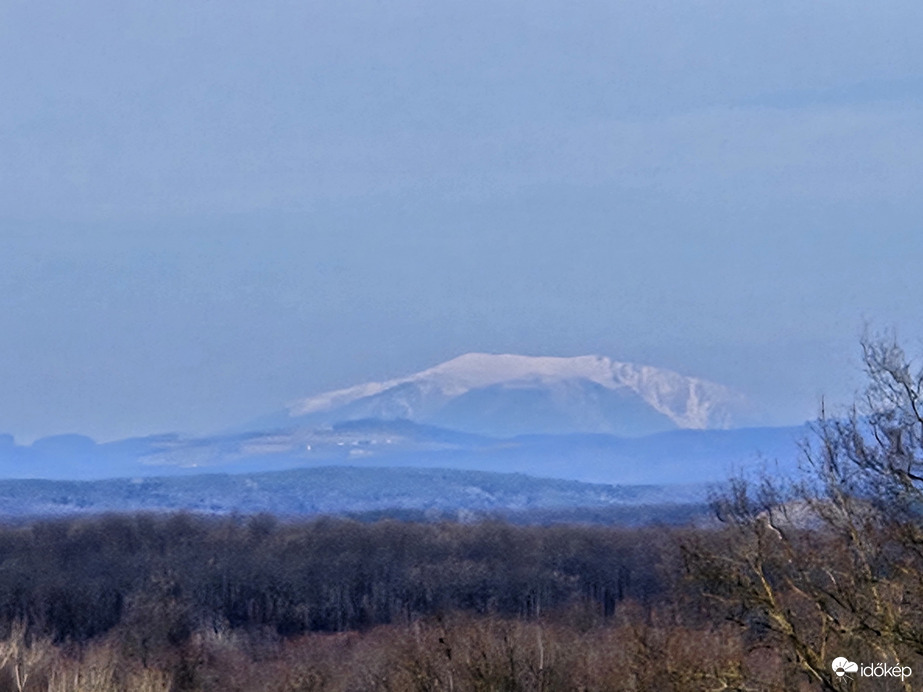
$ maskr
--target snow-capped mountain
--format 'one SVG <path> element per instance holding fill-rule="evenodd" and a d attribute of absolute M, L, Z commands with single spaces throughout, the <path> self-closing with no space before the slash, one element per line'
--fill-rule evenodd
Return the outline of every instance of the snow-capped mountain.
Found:
<path fill-rule="evenodd" d="M 743 395 L 721 385 L 658 368 L 615 361 L 602 356 L 548 357 L 470 353 L 409 376 L 378 382 L 371 382 L 302 399 L 289 406 L 287 425 L 312 425 L 370 418 L 408 420 L 482 434 L 503 435 L 582 432 L 639 435 L 679 428 L 693 429 L 726 428 L 739 423 L 747 404 Z"/>

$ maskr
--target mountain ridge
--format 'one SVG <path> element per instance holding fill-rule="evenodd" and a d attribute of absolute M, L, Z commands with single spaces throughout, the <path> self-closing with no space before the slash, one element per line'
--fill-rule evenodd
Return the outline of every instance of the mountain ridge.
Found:
<path fill-rule="evenodd" d="M 288 424 L 331 422 L 360 418 L 404 419 L 483 434 L 525 434 L 537 432 L 602 432 L 618 434 L 646 434 L 671 429 L 726 429 L 746 419 L 751 407 L 745 396 L 726 386 L 661 368 L 618 361 L 599 355 L 568 357 L 469 353 L 407 376 L 370 382 L 298 399 L 287 406 Z M 557 421 L 559 430 L 547 427 Z"/>

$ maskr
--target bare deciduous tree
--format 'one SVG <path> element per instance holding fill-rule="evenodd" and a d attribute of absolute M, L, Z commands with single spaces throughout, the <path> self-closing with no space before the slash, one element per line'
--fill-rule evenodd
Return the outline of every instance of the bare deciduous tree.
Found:
<path fill-rule="evenodd" d="M 803 444 L 803 476 L 796 481 L 763 477 L 752 483 L 736 478 L 713 505 L 724 527 L 711 535 L 700 535 L 686 544 L 687 563 L 713 601 L 720 604 L 727 615 L 746 628 L 753 649 L 767 645 L 786 654 L 793 670 L 813 686 L 831 690 L 842 689 L 831 675 L 830 661 L 841 654 L 889 663 L 923 660 L 923 393 L 923 368 L 916 367 L 893 338 L 865 338 L 861 344 L 869 383 L 861 399 L 843 416 L 830 416 L 824 411 L 814 426 L 814 436 Z"/>

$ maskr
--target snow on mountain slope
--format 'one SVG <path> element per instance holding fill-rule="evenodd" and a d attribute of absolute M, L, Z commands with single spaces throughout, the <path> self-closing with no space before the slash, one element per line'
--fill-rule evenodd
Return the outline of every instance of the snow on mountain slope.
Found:
<path fill-rule="evenodd" d="M 602 356 L 542 357 L 470 353 L 407 377 L 367 383 L 302 399 L 289 406 L 290 418 L 307 420 L 346 420 L 360 418 L 403 418 L 419 422 L 433 422 L 450 427 L 459 420 L 458 428 L 474 432 L 511 434 L 572 431 L 644 434 L 673 427 L 695 429 L 731 427 L 747 405 L 743 396 L 721 385 L 658 368 L 614 361 Z M 499 429 L 490 422 L 500 420 Z"/>

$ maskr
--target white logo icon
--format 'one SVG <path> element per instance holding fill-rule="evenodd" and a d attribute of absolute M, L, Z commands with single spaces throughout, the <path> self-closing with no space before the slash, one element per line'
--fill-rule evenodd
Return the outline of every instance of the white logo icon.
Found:
<path fill-rule="evenodd" d="M 832 661 L 832 667 L 834 672 L 838 677 L 842 677 L 847 673 L 853 673 L 858 672 L 859 668 L 858 664 L 850 661 L 844 657 L 838 657 Z"/>

